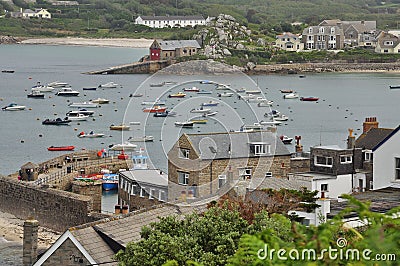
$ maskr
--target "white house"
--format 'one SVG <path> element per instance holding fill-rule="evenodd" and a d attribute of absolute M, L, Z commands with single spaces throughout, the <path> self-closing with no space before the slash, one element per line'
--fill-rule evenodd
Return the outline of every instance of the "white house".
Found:
<path fill-rule="evenodd" d="M 206 19 L 204 19 L 202 15 L 197 15 L 195 16 L 140 16 L 135 19 L 135 24 L 138 24 L 147 26 L 152 28 L 177 27 L 184 27 L 189 26 L 193 27 L 197 25 L 205 25 L 206 23 Z"/>
<path fill-rule="evenodd" d="M 400 187 L 400 126 L 399 126 L 391 132 L 386 138 L 373 148 L 372 152 L 374 157 L 373 160 L 373 189 L 379 189 L 389 187 Z"/>
<path fill-rule="evenodd" d="M 34 11 L 30 9 L 25 9 L 23 12 L 21 8 L 22 17 L 25 18 L 42 18 L 51 19 L 51 13 L 48 12 L 47 9 L 43 9 L 41 8 L 39 9 L 35 9 L 35 11 Z"/>
<path fill-rule="evenodd" d="M 276 40 L 275 47 L 277 47 L 283 50 L 288 51 L 295 51 L 304 50 L 304 43 L 301 42 L 301 36 L 289 32 L 285 32 L 280 35 L 276 35 Z"/>

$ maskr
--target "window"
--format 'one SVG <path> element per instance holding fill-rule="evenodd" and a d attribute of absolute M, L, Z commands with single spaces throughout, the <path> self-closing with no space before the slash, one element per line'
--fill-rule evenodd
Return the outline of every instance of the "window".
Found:
<path fill-rule="evenodd" d="M 332 167 L 333 163 L 333 159 L 332 157 L 316 156 L 314 158 L 314 165 L 326 167 Z"/>
<path fill-rule="evenodd" d="M 240 168 L 239 171 L 239 176 L 244 178 L 245 179 L 250 179 L 252 174 L 252 168 L 247 167 L 245 168 Z"/>
<path fill-rule="evenodd" d="M 137 184 L 132 184 L 131 191 L 131 195 L 138 195 L 140 193 L 140 189 Z"/>
<path fill-rule="evenodd" d="M 384 53 L 388 53 L 388 49 L 384 49 L 383 53 L 384 51 Z"/>
<path fill-rule="evenodd" d="M 332 26 L 330 30 L 331 34 L 334 34 L 335 32 L 335 28 L 333 27 Z"/>
<path fill-rule="evenodd" d="M 372 161 L 372 155 L 373 155 L 371 151 L 365 151 L 364 154 L 364 161 Z"/>
<path fill-rule="evenodd" d="M 189 181 L 189 173 L 182 172 L 178 172 L 178 184 L 184 185 L 188 185 Z"/>
<path fill-rule="evenodd" d="M 226 182 L 226 175 L 219 175 L 218 178 L 218 189 L 219 189 L 224 186 L 224 185 Z"/>
<path fill-rule="evenodd" d="M 343 164 L 347 164 L 352 163 L 352 156 L 350 155 L 344 155 L 340 156 L 340 163 Z"/>
<path fill-rule="evenodd" d="M 180 158 L 183 158 L 188 159 L 189 157 L 190 150 L 188 149 L 180 149 Z"/>
<path fill-rule="evenodd" d="M 310 35 L 313 31 L 314 30 L 310 27 L 308 30 L 308 32 Z"/>
<path fill-rule="evenodd" d="M 273 176 L 272 172 L 266 172 L 265 174 L 265 178 L 271 178 Z"/>
<path fill-rule="evenodd" d="M 146 187 L 141 187 L 140 196 L 141 197 L 148 197 L 149 195 L 145 188 Z"/>
<path fill-rule="evenodd" d="M 313 36 L 308 36 L 308 41 L 313 41 Z"/>
<path fill-rule="evenodd" d="M 328 190 L 328 184 L 321 184 L 321 187 L 320 191 L 322 191 L 327 192 Z"/>
<path fill-rule="evenodd" d="M 320 28 L 319 29 L 319 33 L 324 33 L 324 28 L 322 27 Z"/>
<path fill-rule="evenodd" d="M 393 45 L 393 41 L 384 41 L 384 45 Z"/>
<path fill-rule="evenodd" d="M 159 190 L 159 201 L 166 201 L 166 196 L 165 191 L 161 190 Z"/>
<path fill-rule="evenodd" d="M 395 158 L 395 179 L 400 179 L 400 158 Z"/>
<path fill-rule="evenodd" d="M 321 41 L 321 35 L 318 35 L 317 37 L 317 41 Z"/>
<path fill-rule="evenodd" d="M 153 199 L 154 198 L 155 190 L 156 189 L 151 189 L 150 188 L 149 199 Z"/>
<path fill-rule="evenodd" d="M 256 155 L 269 154 L 270 152 L 270 145 L 268 144 L 263 143 L 259 143 L 255 144 L 256 143 L 250 143 L 250 153 L 252 153 Z"/>

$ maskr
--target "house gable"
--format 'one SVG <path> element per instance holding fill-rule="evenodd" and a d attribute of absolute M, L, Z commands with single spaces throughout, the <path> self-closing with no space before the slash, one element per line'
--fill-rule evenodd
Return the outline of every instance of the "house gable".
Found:
<path fill-rule="evenodd" d="M 33 264 L 34 266 L 45 265 L 65 265 L 64 261 L 68 261 L 72 260 L 78 263 L 83 263 L 83 265 L 91 264 L 94 265 L 97 263 L 89 254 L 77 239 L 73 236 L 69 230 L 67 230 L 42 256 L 40 259 Z"/>

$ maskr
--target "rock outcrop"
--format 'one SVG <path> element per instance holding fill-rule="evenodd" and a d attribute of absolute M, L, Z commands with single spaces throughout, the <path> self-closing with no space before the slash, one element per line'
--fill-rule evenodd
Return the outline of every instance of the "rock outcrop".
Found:
<path fill-rule="evenodd" d="M 244 69 L 236 66 L 232 66 L 209 59 L 210 60 L 200 60 L 188 61 L 174 64 L 157 72 L 157 74 L 178 75 L 188 75 L 209 74 L 215 74 L 240 73 L 246 69 Z"/>
<path fill-rule="evenodd" d="M 233 16 L 224 14 L 220 14 L 214 21 L 211 21 L 209 27 L 201 30 L 195 35 L 192 37 L 204 46 L 204 54 L 209 58 L 217 59 L 221 59 L 232 54 L 230 49 L 245 49 L 245 47 L 242 43 L 252 42 L 251 37 L 251 31 L 244 26 L 239 24 Z"/>
<path fill-rule="evenodd" d="M 0 36 L 0 44 L 13 44 L 20 43 L 21 39 L 16 37 L 8 36 Z"/>

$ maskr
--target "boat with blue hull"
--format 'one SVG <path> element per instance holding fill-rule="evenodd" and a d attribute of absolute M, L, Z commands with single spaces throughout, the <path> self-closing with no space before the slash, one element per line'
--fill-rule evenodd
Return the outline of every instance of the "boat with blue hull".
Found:
<path fill-rule="evenodd" d="M 119 177 L 118 179 L 118 174 L 113 174 L 109 173 L 111 174 L 104 174 L 102 180 L 102 189 L 106 191 L 113 190 L 119 189 L 118 188 L 118 183 Z"/>

